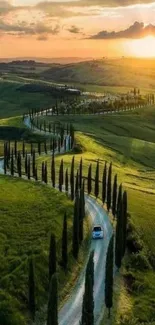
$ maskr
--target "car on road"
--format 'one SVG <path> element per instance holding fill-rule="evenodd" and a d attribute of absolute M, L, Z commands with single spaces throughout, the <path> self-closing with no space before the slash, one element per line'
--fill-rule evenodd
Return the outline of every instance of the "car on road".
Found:
<path fill-rule="evenodd" d="M 92 238 L 95 239 L 103 239 L 103 227 L 100 225 L 94 225 L 92 231 Z"/>

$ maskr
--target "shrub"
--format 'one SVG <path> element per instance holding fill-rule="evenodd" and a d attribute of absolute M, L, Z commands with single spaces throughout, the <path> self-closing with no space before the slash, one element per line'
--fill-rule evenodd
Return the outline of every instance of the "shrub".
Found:
<path fill-rule="evenodd" d="M 17 313 L 18 303 L 15 298 L 12 297 L 4 291 L 2 290 L 0 290 L 0 318 L 1 324 L 6 325 L 24 325 L 26 324 L 23 317 L 22 316 L 18 311 Z"/>

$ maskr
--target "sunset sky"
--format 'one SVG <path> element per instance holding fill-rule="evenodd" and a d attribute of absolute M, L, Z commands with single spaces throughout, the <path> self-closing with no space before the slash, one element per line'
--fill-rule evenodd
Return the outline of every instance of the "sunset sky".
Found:
<path fill-rule="evenodd" d="M 64 0 L 46 1 L 42 2 L 38 0 L 0 0 L 0 58 L 9 57 L 84 57 L 120 56 L 124 55 L 129 56 L 145 56 L 143 57 L 155 56 L 155 2 L 148 1 L 124 0 Z"/>

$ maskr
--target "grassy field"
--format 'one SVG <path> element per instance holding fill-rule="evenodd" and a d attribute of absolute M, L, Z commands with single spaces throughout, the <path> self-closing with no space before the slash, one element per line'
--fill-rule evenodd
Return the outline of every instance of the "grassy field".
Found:
<path fill-rule="evenodd" d="M 64 298 L 69 288 L 75 280 L 83 261 L 83 257 L 86 251 L 84 245 L 81 251 L 79 260 L 76 264 L 71 255 L 72 222 L 73 216 L 73 205 L 66 195 L 60 193 L 46 186 L 36 183 L 29 182 L 19 179 L 8 177 L 0 176 L 0 258 L 1 262 L 0 267 L 0 314 L 1 324 L 24 325 L 27 319 L 28 279 L 28 257 L 33 255 L 35 263 L 35 276 L 36 286 L 37 308 L 44 305 L 47 301 L 48 289 L 48 261 L 49 243 L 50 235 L 52 232 L 56 235 L 58 260 L 60 260 L 62 227 L 64 211 L 67 211 L 68 219 L 69 255 L 69 269 L 66 275 L 58 266 L 60 301 Z"/>
<path fill-rule="evenodd" d="M 30 93 L 19 91 L 18 88 L 23 85 L 26 81 L 20 81 L 20 82 L 13 80 L 15 81 L 8 81 L 0 80 L 0 118 L 4 118 L 16 116 L 21 115 L 31 109 L 36 108 L 50 107 L 53 101 L 53 97 L 48 93 L 45 94 L 41 93 Z"/>
<path fill-rule="evenodd" d="M 92 162 L 94 176 L 95 172 L 96 162 L 100 158 L 100 181 L 102 177 L 102 173 L 105 161 L 109 163 L 113 161 L 113 175 L 117 172 L 119 183 L 123 182 L 123 188 L 127 189 L 128 195 L 129 206 L 128 210 L 131 215 L 132 220 L 140 236 L 151 255 L 155 256 L 154 236 L 155 228 L 155 221 L 154 217 L 155 211 L 155 139 L 154 135 L 155 131 L 154 121 L 155 117 L 155 107 L 135 112 L 131 114 L 123 114 L 108 116 L 73 116 L 51 117 L 51 122 L 57 119 L 61 122 L 72 122 L 77 130 L 76 135 L 76 141 L 81 152 L 75 154 L 75 169 L 78 169 L 79 163 L 82 155 L 83 161 L 83 174 L 87 175 L 88 166 Z M 155 321 L 154 312 L 154 300 L 155 302 L 154 289 L 155 279 L 152 271 L 144 272 L 139 270 L 136 273 L 134 269 L 134 275 L 139 286 L 144 282 L 143 290 L 139 290 L 138 295 L 136 289 L 130 302 L 133 319 L 136 317 L 140 321 L 150 322 Z M 70 170 L 71 153 L 56 157 L 57 163 L 57 172 L 58 172 L 60 161 L 62 157 L 66 168 L 67 166 Z M 115 325 L 124 309 L 124 304 L 118 314 L 113 323 Z M 118 297 L 116 289 L 116 294 L 119 305 L 124 299 Z M 46 156 L 46 159 L 50 165 L 51 158 Z M 39 167 L 42 160 L 41 156 L 38 160 Z"/>

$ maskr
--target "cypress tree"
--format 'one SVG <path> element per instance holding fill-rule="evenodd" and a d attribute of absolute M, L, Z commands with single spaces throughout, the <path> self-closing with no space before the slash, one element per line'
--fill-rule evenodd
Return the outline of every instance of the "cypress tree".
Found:
<path fill-rule="evenodd" d="M 79 169 L 79 186 L 80 190 L 82 188 L 82 184 L 83 170 L 83 164 L 82 157 L 81 157 Z"/>
<path fill-rule="evenodd" d="M 30 161 L 30 156 L 28 156 L 27 167 L 27 174 L 29 180 L 31 176 L 31 172 Z"/>
<path fill-rule="evenodd" d="M 44 181 L 47 185 L 48 181 L 48 175 L 47 166 L 47 162 L 46 160 L 44 167 Z"/>
<path fill-rule="evenodd" d="M 81 325 L 94 325 L 94 299 L 93 295 L 94 277 L 94 252 L 92 251 L 89 258 L 87 265 L 85 279 L 85 289 L 83 297 L 82 312 L 82 314 Z"/>
<path fill-rule="evenodd" d="M 97 162 L 96 168 L 95 183 L 95 189 L 94 193 L 96 198 L 98 197 L 99 193 L 99 159 Z"/>
<path fill-rule="evenodd" d="M 116 213 L 116 209 L 117 195 L 117 173 L 114 178 L 113 189 L 113 193 L 112 208 L 112 213 L 115 219 Z"/>
<path fill-rule="evenodd" d="M 67 243 L 68 245 L 67 234 L 67 216 L 65 211 L 63 224 L 62 239 L 62 263 L 61 261 L 62 266 L 64 269 L 65 270 L 67 269 L 68 259 L 68 249 L 67 245 L 68 247 Z"/>
<path fill-rule="evenodd" d="M 115 248 L 115 263 L 118 268 L 122 267 L 121 266 L 123 253 L 123 212 L 122 195 L 120 200 L 119 207 L 119 208 L 117 212 L 117 218 L 116 231 Z"/>
<path fill-rule="evenodd" d="M 34 322 L 35 319 L 35 313 L 36 309 L 35 302 L 35 287 L 34 270 L 34 266 L 32 258 L 29 261 L 29 270 L 28 287 L 28 307 L 31 317 Z"/>
<path fill-rule="evenodd" d="M 66 135 L 64 138 L 64 151 L 65 153 L 67 149 L 66 142 Z"/>
<path fill-rule="evenodd" d="M 74 200 L 74 156 L 73 156 L 71 164 L 71 170 L 70 177 L 70 181 L 71 195 L 71 200 Z"/>
<path fill-rule="evenodd" d="M 13 177 L 14 173 L 14 154 L 13 149 L 12 147 L 11 161 L 11 174 Z"/>
<path fill-rule="evenodd" d="M 35 149 L 33 150 L 32 161 L 32 174 L 34 178 L 35 176 L 35 168 L 36 164 L 35 157 Z"/>
<path fill-rule="evenodd" d="M 111 189 L 112 175 L 112 163 L 110 163 L 108 174 L 107 190 L 107 207 L 108 211 L 110 210 L 111 206 L 111 193 L 112 195 L 111 191 L 112 193 Z"/>
<path fill-rule="evenodd" d="M 68 168 L 66 169 L 65 178 L 65 190 L 68 194 Z"/>
<path fill-rule="evenodd" d="M 22 153 L 24 159 L 25 157 L 25 142 L 23 140 L 22 147 Z"/>
<path fill-rule="evenodd" d="M 127 227 L 127 193 L 128 192 L 124 191 L 123 196 L 123 200 L 122 204 L 123 204 L 122 210 L 123 208 L 122 214 L 123 212 L 123 218 L 122 216 L 123 220 L 122 220 L 123 222 L 123 245 L 122 254 L 122 258 L 125 254 L 126 247 L 126 243 Z"/>
<path fill-rule="evenodd" d="M 119 212 L 120 201 L 121 203 L 122 197 L 122 184 L 120 184 L 118 193 L 117 202 L 117 216 Z"/>
<path fill-rule="evenodd" d="M 56 274 L 53 274 L 50 282 L 49 297 L 48 301 L 47 316 L 47 325 L 58 325 L 58 287 L 57 278 Z"/>
<path fill-rule="evenodd" d="M 83 240 L 83 222 L 85 215 L 85 205 L 84 190 L 84 186 L 82 186 L 82 188 L 80 190 L 80 195 L 79 210 L 79 242 L 82 242 Z"/>
<path fill-rule="evenodd" d="M 21 153 L 19 150 L 17 158 L 17 168 L 19 177 L 23 176 L 22 175 L 22 171 L 21 158 Z"/>
<path fill-rule="evenodd" d="M 15 156 L 17 159 L 17 141 L 15 139 L 14 146 L 14 150 Z"/>
<path fill-rule="evenodd" d="M 27 151 L 26 150 L 25 157 L 25 175 L 27 175 L 28 165 L 27 167 L 28 163 Z"/>
<path fill-rule="evenodd" d="M 107 162 L 105 162 L 104 171 L 103 170 L 102 185 L 102 199 L 103 205 L 106 201 L 107 197 Z"/>
<path fill-rule="evenodd" d="M 52 157 L 51 166 L 51 179 L 53 187 L 55 188 L 55 158 L 53 153 Z"/>
<path fill-rule="evenodd" d="M 77 192 L 76 195 L 74 205 L 74 210 L 73 227 L 73 241 L 72 239 L 73 254 L 74 258 L 76 259 L 78 258 L 79 246 L 79 195 Z"/>
<path fill-rule="evenodd" d="M 79 174 L 77 169 L 76 179 L 75 188 L 75 194 L 78 192 L 79 188 Z"/>
<path fill-rule="evenodd" d="M 61 159 L 59 170 L 59 191 L 63 192 L 62 191 L 62 161 Z"/>
<path fill-rule="evenodd" d="M 51 279 L 52 275 L 56 272 L 56 242 L 55 235 L 53 234 L 51 234 L 50 241 L 49 256 L 49 284 Z"/>
<path fill-rule="evenodd" d="M 35 168 L 35 180 L 38 181 L 38 176 L 37 165 Z"/>
<path fill-rule="evenodd" d="M 110 317 L 110 311 L 113 305 L 113 279 L 114 261 L 114 235 L 112 235 L 112 236 L 109 243 L 106 260 L 106 267 L 105 284 L 105 304 L 109 311 L 109 319 Z"/>
<path fill-rule="evenodd" d="M 46 163 L 42 162 L 42 182 L 45 182 L 45 164 Z"/>
<path fill-rule="evenodd" d="M 88 173 L 87 188 L 88 194 L 89 196 L 92 190 L 92 166 L 91 163 L 88 169 Z"/>
<path fill-rule="evenodd" d="M 4 174 L 6 174 L 7 170 L 7 152 L 6 141 L 4 144 Z"/>

